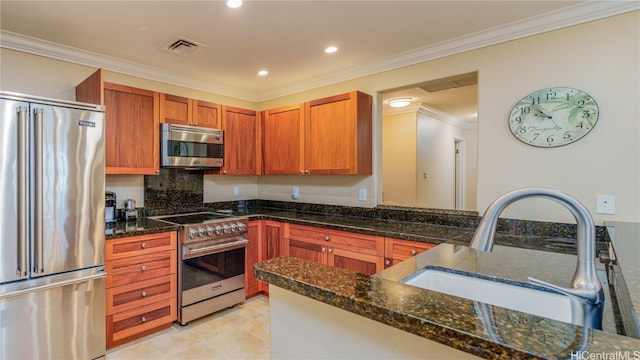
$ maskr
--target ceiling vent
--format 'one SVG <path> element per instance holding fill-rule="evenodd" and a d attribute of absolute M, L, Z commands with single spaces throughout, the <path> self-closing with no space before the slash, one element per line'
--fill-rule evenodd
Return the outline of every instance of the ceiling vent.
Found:
<path fill-rule="evenodd" d="M 428 92 L 434 92 L 473 85 L 477 85 L 477 72 L 469 73 L 450 77 L 431 81 L 421 84 L 419 87 Z"/>
<path fill-rule="evenodd" d="M 166 45 L 162 47 L 163 50 L 177 55 L 184 56 L 191 54 L 197 50 L 201 47 L 206 47 L 206 45 L 197 42 L 192 40 L 187 39 L 183 37 L 179 37 L 179 39 L 171 42 Z"/>

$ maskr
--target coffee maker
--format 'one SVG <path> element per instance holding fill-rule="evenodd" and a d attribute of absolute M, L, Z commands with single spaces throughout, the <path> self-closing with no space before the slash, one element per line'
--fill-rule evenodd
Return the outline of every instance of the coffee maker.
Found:
<path fill-rule="evenodd" d="M 105 192 L 105 223 L 110 224 L 108 223 L 113 223 L 117 221 L 116 213 L 116 209 L 117 199 L 116 193 L 109 191 Z"/>
<path fill-rule="evenodd" d="M 136 201 L 132 199 L 126 199 L 124 202 L 124 219 L 127 221 L 135 221 L 137 218 Z"/>

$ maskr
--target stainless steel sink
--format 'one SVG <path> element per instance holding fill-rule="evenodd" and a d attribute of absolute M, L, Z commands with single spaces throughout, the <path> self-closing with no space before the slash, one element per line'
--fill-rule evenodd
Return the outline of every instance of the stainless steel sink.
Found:
<path fill-rule="evenodd" d="M 426 267 L 401 280 L 401 283 L 464 298 L 475 301 L 544 317 L 568 323 L 572 323 L 572 311 L 570 298 L 565 295 L 544 290 L 538 290 L 529 285 L 515 282 L 507 282 L 497 279 L 481 278 L 468 273 L 449 271 L 445 269 L 434 267 Z"/>

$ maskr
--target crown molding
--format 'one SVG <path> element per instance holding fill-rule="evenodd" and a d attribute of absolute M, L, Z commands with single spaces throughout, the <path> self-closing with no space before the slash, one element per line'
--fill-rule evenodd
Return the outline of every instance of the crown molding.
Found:
<path fill-rule="evenodd" d="M 164 70 L 98 53 L 88 51 L 64 45 L 3 30 L 0 30 L 0 47 L 45 57 L 77 64 L 92 67 L 102 68 L 106 70 L 145 79 L 204 91 L 255 102 L 259 100 L 255 93 L 250 93 L 189 77 L 168 73 Z"/>
<path fill-rule="evenodd" d="M 0 31 L 0 47 L 92 67 L 100 67 L 106 70 L 146 79 L 242 99 L 254 102 L 259 102 L 345 81 L 399 68 L 496 44 L 563 28 L 638 10 L 640 9 L 640 1 L 594 1 L 490 29 L 411 51 L 388 58 L 382 61 L 364 66 L 359 66 L 303 81 L 296 84 L 257 94 L 188 77 L 168 73 L 163 70 L 101 54 L 95 53 L 6 31 Z"/>

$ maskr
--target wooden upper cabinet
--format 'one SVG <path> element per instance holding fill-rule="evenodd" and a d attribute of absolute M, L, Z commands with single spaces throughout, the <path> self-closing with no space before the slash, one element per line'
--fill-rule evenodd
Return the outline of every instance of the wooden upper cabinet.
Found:
<path fill-rule="evenodd" d="M 263 174 L 267 175 L 272 174 L 304 174 L 304 168 L 303 156 L 304 152 L 304 104 L 288 106 L 268 110 L 263 113 L 262 129 L 263 135 Z"/>
<path fill-rule="evenodd" d="M 102 78 L 102 70 L 100 69 L 76 87 L 76 100 L 84 102 L 97 103 L 105 105 L 105 174 L 116 174 L 155 175 L 159 172 L 159 96 L 157 92 L 121 85 L 104 82 Z"/>
<path fill-rule="evenodd" d="M 222 128 L 224 131 L 224 165 L 221 172 L 226 175 L 256 175 L 260 174 L 261 157 L 260 152 L 260 126 L 257 117 L 256 111 L 222 105 Z"/>
<path fill-rule="evenodd" d="M 160 123 L 168 123 L 182 125 L 193 125 L 193 103 L 192 99 L 161 93 L 160 96 Z"/>
<path fill-rule="evenodd" d="M 314 174 L 372 174 L 372 96 L 356 91 L 343 94 L 316 100 L 305 103 L 305 173 Z"/>
<path fill-rule="evenodd" d="M 168 94 L 160 94 L 160 122 L 166 123 L 213 128 L 220 128 L 220 105 L 205 101 L 192 99 Z"/>
<path fill-rule="evenodd" d="M 220 105 L 213 103 L 205 101 L 199 100 L 193 100 L 194 108 L 193 119 L 196 126 L 205 127 L 219 129 L 221 128 L 220 109 Z"/>

